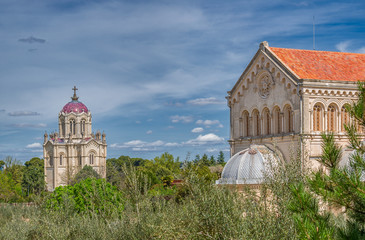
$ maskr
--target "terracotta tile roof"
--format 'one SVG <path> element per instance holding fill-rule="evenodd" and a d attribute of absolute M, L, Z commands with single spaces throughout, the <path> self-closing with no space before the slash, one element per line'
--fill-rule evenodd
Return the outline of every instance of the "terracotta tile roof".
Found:
<path fill-rule="evenodd" d="M 297 75 L 302 79 L 336 80 L 337 81 L 354 81 L 365 80 L 365 54 L 350 53 L 309 50 L 288 49 L 282 48 L 268 47 L 271 51 Z"/>

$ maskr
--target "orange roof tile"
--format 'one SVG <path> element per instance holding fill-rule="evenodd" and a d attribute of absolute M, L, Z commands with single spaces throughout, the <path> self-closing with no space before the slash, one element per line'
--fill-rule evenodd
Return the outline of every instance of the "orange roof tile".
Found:
<path fill-rule="evenodd" d="M 269 47 L 270 50 L 298 76 L 302 79 L 336 80 L 337 81 L 354 81 L 365 80 L 365 54 L 350 53 L 309 50 L 288 49 L 282 48 Z"/>

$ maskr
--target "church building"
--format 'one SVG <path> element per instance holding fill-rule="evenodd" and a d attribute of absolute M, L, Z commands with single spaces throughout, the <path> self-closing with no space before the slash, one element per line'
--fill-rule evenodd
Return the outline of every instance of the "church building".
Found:
<path fill-rule="evenodd" d="M 73 87 L 74 95 L 71 97 L 72 101 L 66 104 L 59 113 L 58 120 L 59 131 L 49 135 L 45 132 L 44 136 L 43 153 L 44 157 L 45 177 L 48 191 L 53 191 L 56 187 L 69 184 L 72 177 L 86 165 L 92 166 L 95 171 L 99 173 L 102 177 L 106 178 L 106 158 L 107 150 L 106 137 L 105 133 L 101 134 L 98 130 L 95 135 L 92 131 L 92 119 L 91 112 L 82 102 L 78 101 L 78 97 L 76 94 L 77 87 Z"/>
<path fill-rule="evenodd" d="M 301 151 L 301 159 L 314 167 L 318 164 L 316 160 L 321 154 L 321 132 L 333 132 L 337 143 L 344 147 L 343 160 L 347 161 L 349 154 L 352 150 L 348 148 L 348 139 L 343 125 L 351 121 L 345 106 L 357 100 L 357 81 L 365 81 L 365 54 L 292 49 L 272 47 L 266 42 L 262 42 L 257 52 L 227 96 L 227 100 L 230 111 L 230 148 L 233 161 L 227 164 L 227 168 L 223 171 L 222 178 L 226 178 L 248 182 L 261 174 L 255 174 L 244 169 L 253 165 L 242 163 L 251 159 L 256 153 L 263 157 L 265 151 L 269 152 L 276 148 L 280 153 L 280 161 L 290 161 L 296 152 Z M 254 172 L 259 172 L 264 169 L 264 164 L 259 164 Z M 242 179 L 233 179 L 240 175 Z M 261 179 L 256 179 L 255 183 L 259 183 Z"/>

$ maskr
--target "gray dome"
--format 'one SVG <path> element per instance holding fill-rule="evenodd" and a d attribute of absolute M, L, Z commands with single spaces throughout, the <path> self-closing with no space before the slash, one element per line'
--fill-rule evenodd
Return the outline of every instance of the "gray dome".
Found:
<path fill-rule="evenodd" d="M 269 163 L 276 165 L 281 161 L 282 157 L 279 153 L 275 152 L 266 146 L 262 145 L 251 145 L 250 148 L 244 150 L 239 152 L 232 156 L 225 166 L 222 173 L 221 179 L 216 181 L 217 184 L 258 184 L 262 183 L 264 177 L 264 173 L 267 168 Z"/>

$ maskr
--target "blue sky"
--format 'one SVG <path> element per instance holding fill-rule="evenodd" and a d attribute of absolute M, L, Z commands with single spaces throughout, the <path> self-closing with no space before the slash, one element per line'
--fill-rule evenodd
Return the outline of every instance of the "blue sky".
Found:
<path fill-rule="evenodd" d="M 365 53 L 364 33 L 365 21 L 365 3 L 361 1 L 202 1 L 68 1 L 62 0 L 54 1 L 0 0 L 0 73 L 0 159 L 10 155 L 23 162 L 42 155 L 42 137 L 45 131 L 50 132 L 57 130 L 58 113 L 71 98 L 73 85 L 77 85 L 79 98 L 93 113 L 93 129 L 105 131 L 108 145 L 108 158 L 126 155 L 150 159 L 166 151 L 185 159 L 189 151 L 192 160 L 197 153 L 217 156 L 220 149 L 229 157 L 229 110 L 225 100 L 226 92 L 231 89 L 257 50 L 261 41 L 268 41 L 270 46 L 305 49 L 313 49 L 312 27 L 313 15 L 316 23 L 316 49 L 328 51 L 344 51 Z"/>

